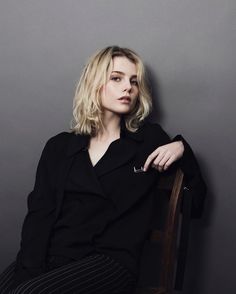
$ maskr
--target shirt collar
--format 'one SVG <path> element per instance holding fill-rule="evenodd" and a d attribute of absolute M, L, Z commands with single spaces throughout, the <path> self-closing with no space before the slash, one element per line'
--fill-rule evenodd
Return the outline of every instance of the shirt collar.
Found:
<path fill-rule="evenodd" d="M 138 130 L 134 132 L 129 131 L 126 127 L 125 121 L 122 117 L 121 121 L 120 136 L 122 138 L 129 138 L 131 139 L 140 142 L 138 141 L 143 141 L 143 129 L 141 125 Z"/>
<path fill-rule="evenodd" d="M 67 155 L 70 156 L 80 151 L 81 150 L 83 150 L 87 149 L 88 145 L 89 145 L 90 135 L 83 135 L 79 134 L 71 133 L 72 135 L 71 139 L 69 143 L 67 151 Z M 120 138 L 129 139 L 139 142 L 143 141 L 144 139 L 143 127 L 141 126 L 137 131 L 133 132 L 129 131 L 126 127 L 124 118 L 121 120 L 120 137 Z"/>

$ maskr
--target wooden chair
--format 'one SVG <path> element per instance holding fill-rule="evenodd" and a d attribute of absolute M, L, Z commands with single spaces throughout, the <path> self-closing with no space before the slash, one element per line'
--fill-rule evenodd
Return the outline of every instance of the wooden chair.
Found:
<path fill-rule="evenodd" d="M 183 172 L 179 169 L 163 174 L 160 179 L 157 187 L 158 191 L 157 197 L 154 197 L 155 201 L 153 208 L 153 217 L 150 238 L 146 241 L 141 259 L 139 281 L 135 294 L 168 294 L 173 293 L 174 288 L 180 290 L 182 288 L 187 245 L 188 225 L 186 227 L 186 223 L 189 223 L 190 216 L 189 211 L 191 203 L 188 201 L 188 216 L 187 221 L 181 222 L 181 209 L 183 209 L 182 197 L 183 193 Z M 180 242 L 180 250 L 177 252 L 177 244 L 179 245 Z M 174 282 L 176 277 L 176 284 Z"/>

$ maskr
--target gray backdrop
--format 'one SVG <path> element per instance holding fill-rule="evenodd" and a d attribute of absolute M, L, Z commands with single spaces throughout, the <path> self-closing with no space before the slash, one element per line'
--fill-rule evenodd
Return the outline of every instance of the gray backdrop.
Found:
<path fill-rule="evenodd" d="M 20 231 L 26 211 L 26 199 L 33 186 L 36 168 L 43 146 L 49 137 L 64 130 L 68 130 L 75 84 L 87 57 L 96 50 L 112 44 L 131 47 L 141 55 L 150 72 L 153 85 L 153 94 L 158 110 L 154 116 L 171 136 L 180 133 L 187 139 L 195 151 L 201 164 L 203 173 L 209 187 L 208 200 L 204 217 L 199 221 L 193 220 L 185 286 L 185 293 L 207 294 L 216 293 L 233 293 L 236 288 L 235 273 L 235 245 L 236 235 L 233 229 L 236 211 L 235 182 L 235 101 L 234 97 L 236 88 L 235 78 L 236 22 L 235 24 L 236 4 L 235 0 L 136 0 L 124 1 L 101 0 L 96 1 L 62 0 L 47 1 L 25 0 L 0 0 L 0 104 L 1 139 L 0 150 L 0 185 L 1 189 L 0 224 L 1 247 L 0 254 L 0 271 L 13 260 L 19 247 Z"/>

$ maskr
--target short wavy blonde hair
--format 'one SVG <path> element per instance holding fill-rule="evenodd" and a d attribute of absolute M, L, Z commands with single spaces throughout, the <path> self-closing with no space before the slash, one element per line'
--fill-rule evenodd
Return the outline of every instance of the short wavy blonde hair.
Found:
<path fill-rule="evenodd" d="M 112 61 L 114 57 L 126 57 L 137 66 L 137 79 L 139 90 L 139 94 L 136 105 L 130 113 L 123 115 L 126 127 L 129 131 L 134 132 L 138 129 L 140 125 L 150 112 L 152 107 L 152 101 L 148 86 L 147 85 L 147 79 L 144 65 L 140 57 L 133 50 L 116 46 L 109 46 L 97 52 L 92 56 L 91 56 L 83 70 L 75 92 L 73 103 L 73 118 L 71 122 L 71 130 L 77 134 L 95 135 L 99 130 L 103 128 L 102 118 L 101 91 L 102 86 L 108 81 L 112 68 Z"/>

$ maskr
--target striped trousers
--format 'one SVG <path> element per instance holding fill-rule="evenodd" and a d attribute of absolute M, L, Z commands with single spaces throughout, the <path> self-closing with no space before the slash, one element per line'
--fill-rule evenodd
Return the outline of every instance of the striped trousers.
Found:
<path fill-rule="evenodd" d="M 51 293 L 58 294 L 83 294 L 130 294 L 134 293 L 136 280 L 129 271 L 110 257 L 102 254 L 94 254 L 77 261 L 75 261 L 59 266 L 54 263 L 49 264 L 48 271 L 34 278 L 24 282 L 12 290 L 9 290 L 13 281 L 12 279 L 15 267 L 15 262 L 9 265 L 6 269 L 0 276 L 0 294 L 47 294 Z"/>

